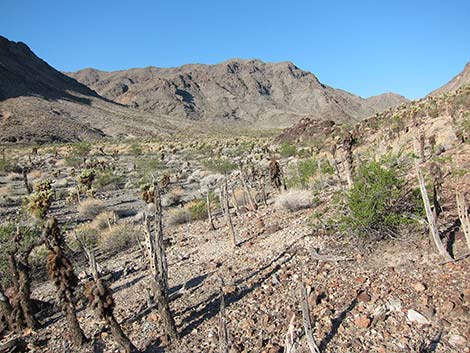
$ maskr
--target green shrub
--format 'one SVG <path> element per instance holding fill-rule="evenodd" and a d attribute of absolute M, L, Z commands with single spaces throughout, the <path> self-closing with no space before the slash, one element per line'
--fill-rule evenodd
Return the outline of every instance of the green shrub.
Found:
<path fill-rule="evenodd" d="M 279 150 L 280 155 L 284 158 L 290 157 L 295 155 L 297 151 L 297 149 L 295 145 L 288 143 L 284 143 L 280 145 Z"/>
<path fill-rule="evenodd" d="M 139 158 L 136 163 L 136 168 L 138 175 L 138 177 L 142 183 L 147 182 L 152 182 L 152 175 L 156 175 L 158 171 L 164 167 L 164 163 L 156 157 L 150 158 Z"/>
<path fill-rule="evenodd" d="M 79 168 L 83 160 L 81 157 L 75 156 L 70 156 L 65 158 L 65 164 L 70 167 L 77 168 Z"/>
<path fill-rule="evenodd" d="M 297 165 L 301 186 L 306 187 L 307 186 L 310 179 L 316 174 L 318 165 L 316 160 L 312 159 L 308 159 L 308 160 L 299 161 L 298 166 Z"/>
<path fill-rule="evenodd" d="M 206 201 L 201 199 L 199 199 L 193 201 L 187 205 L 187 209 L 189 210 L 191 217 L 191 221 L 207 219 L 206 218 L 208 217 Z"/>
<path fill-rule="evenodd" d="M 460 128 L 466 133 L 469 134 L 470 132 L 470 112 L 466 112 L 464 115 L 462 120 L 460 124 Z"/>
<path fill-rule="evenodd" d="M 4 159 L 0 159 L 0 171 L 1 173 L 5 173 L 8 169 L 9 165 L 8 161 Z"/>
<path fill-rule="evenodd" d="M 99 173 L 97 177 L 96 176 L 95 186 L 96 186 L 98 190 L 108 191 L 110 190 L 114 190 L 120 188 L 125 181 L 125 177 L 112 171 L 106 171 L 108 172 Z"/>
<path fill-rule="evenodd" d="M 132 143 L 129 147 L 129 153 L 132 155 L 136 156 L 141 155 L 143 151 L 142 150 L 142 146 L 140 144 L 136 143 Z"/>
<path fill-rule="evenodd" d="M 293 166 L 289 172 L 290 176 L 287 181 L 287 186 L 290 188 L 294 187 L 307 188 L 312 177 L 317 173 L 318 169 L 318 165 L 316 160 L 312 158 L 312 159 L 301 160 L 294 166 Z"/>
<path fill-rule="evenodd" d="M 82 157 L 81 158 L 88 156 L 91 150 L 91 143 L 84 141 L 76 143 L 72 146 L 72 154 L 78 157 Z"/>
<path fill-rule="evenodd" d="M 203 161 L 203 165 L 210 171 L 223 174 L 227 174 L 231 172 L 233 170 L 237 168 L 236 164 L 228 160 L 224 159 L 210 159 Z"/>
<path fill-rule="evenodd" d="M 323 159 L 320 163 L 320 171 L 322 174 L 329 175 L 333 175 L 335 172 L 334 168 L 327 159 Z"/>
<path fill-rule="evenodd" d="M 417 194 L 406 189 L 404 180 L 398 176 L 397 168 L 387 168 L 381 162 L 372 162 L 364 163 L 358 167 L 353 186 L 347 194 L 346 202 L 349 210 L 348 214 L 342 218 L 341 222 L 342 228 L 352 231 L 354 234 L 362 236 L 375 236 L 381 239 L 390 232 L 394 232 L 400 224 L 409 223 L 410 220 L 407 214 L 416 212 L 420 209 Z"/>

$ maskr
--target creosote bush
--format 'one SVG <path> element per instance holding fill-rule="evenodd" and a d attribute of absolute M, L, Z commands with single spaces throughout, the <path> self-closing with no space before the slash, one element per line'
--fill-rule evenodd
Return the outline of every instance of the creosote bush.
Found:
<path fill-rule="evenodd" d="M 192 201 L 188 204 L 186 206 L 190 213 L 190 217 L 192 221 L 199 220 L 203 220 L 207 218 L 208 217 L 206 200 L 198 199 Z"/>
<path fill-rule="evenodd" d="M 420 211 L 419 200 L 417 193 L 412 190 L 408 190 L 405 186 L 405 182 L 398 174 L 396 167 L 386 167 L 384 163 L 372 161 L 364 163 L 358 167 L 353 186 L 347 194 L 346 201 L 348 212 L 341 220 L 341 227 L 345 230 L 350 231 L 359 236 L 370 237 L 372 236 L 382 238 L 391 232 L 394 234 L 398 226 L 406 223 L 410 223 L 409 215 Z"/>

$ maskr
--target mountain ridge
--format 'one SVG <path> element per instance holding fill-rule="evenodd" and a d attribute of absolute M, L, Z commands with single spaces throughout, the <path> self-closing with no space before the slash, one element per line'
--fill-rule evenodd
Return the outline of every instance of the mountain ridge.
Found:
<path fill-rule="evenodd" d="M 165 131 L 176 130 L 161 117 L 151 116 L 135 111 L 104 98 L 88 87 L 67 76 L 53 68 L 45 61 L 36 56 L 25 43 L 9 41 L 6 37 L 0 37 L 0 142 L 20 143 L 68 142 L 73 141 L 99 139 L 106 137 L 129 136 L 143 136 L 150 135 Z"/>
<path fill-rule="evenodd" d="M 404 97 L 391 93 L 367 98 L 363 98 L 340 89 L 336 89 L 322 83 L 313 73 L 300 69 L 290 61 L 274 63 L 264 62 L 258 59 L 246 59 L 232 58 L 217 64 L 186 64 L 180 67 L 162 68 L 152 66 L 113 71 L 106 71 L 90 68 L 65 73 L 109 99 L 151 113 L 157 112 L 162 114 L 195 120 L 215 121 L 220 120 L 245 120 L 260 127 L 289 126 L 307 116 L 315 116 L 321 119 L 341 121 L 360 120 L 381 110 L 390 108 L 408 100 Z"/>
<path fill-rule="evenodd" d="M 452 78 L 452 79 L 442 86 L 430 92 L 427 96 L 437 96 L 446 93 L 450 93 L 454 92 L 459 88 L 465 85 L 470 84 L 470 62 L 467 62 L 462 71 Z"/>

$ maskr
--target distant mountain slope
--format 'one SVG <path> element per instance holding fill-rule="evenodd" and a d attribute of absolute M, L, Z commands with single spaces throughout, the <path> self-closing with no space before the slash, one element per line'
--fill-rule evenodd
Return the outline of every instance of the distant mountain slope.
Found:
<path fill-rule="evenodd" d="M 324 120 L 345 121 L 360 119 L 407 101 L 404 97 L 390 93 L 365 99 L 342 90 L 335 89 L 323 84 L 311 73 L 300 69 L 290 62 L 268 63 L 257 60 L 232 59 L 216 65 L 191 64 L 175 68 L 163 68 L 151 67 L 111 72 L 105 72 L 93 69 L 86 69 L 67 74 L 93 89 L 101 95 L 111 100 L 152 113 L 157 113 L 176 117 L 213 122 L 245 121 L 252 127 L 283 127 L 290 126 L 304 117 L 313 117 Z"/>
<path fill-rule="evenodd" d="M 91 89 L 56 70 L 39 58 L 23 43 L 16 43 L 0 36 L 0 142 L 32 142 L 73 141 L 87 139 L 101 138 L 107 136 L 138 136 L 164 131 L 163 125 L 168 126 L 164 121 L 117 104 L 101 97 Z"/>
<path fill-rule="evenodd" d="M 75 100 L 80 102 L 87 103 L 85 99 L 71 94 L 71 92 L 81 94 L 85 96 L 98 97 L 96 93 L 84 85 L 54 69 L 45 62 L 39 58 L 30 50 L 26 44 L 20 42 L 16 43 L 10 41 L 4 37 L 0 36 L 0 101 L 10 98 L 25 96 L 40 96 L 46 99 L 66 99 Z"/>
<path fill-rule="evenodd" d="M 456 76 L 450 80 L 447 84 L 431 92 L 428 96 L 437 96 L 446 93 L 450 93 L 454 92 L 459 88 L 465 85 L 470 85 L 470 61 L 465 66 L 462 72 L 461 72 Z"/>

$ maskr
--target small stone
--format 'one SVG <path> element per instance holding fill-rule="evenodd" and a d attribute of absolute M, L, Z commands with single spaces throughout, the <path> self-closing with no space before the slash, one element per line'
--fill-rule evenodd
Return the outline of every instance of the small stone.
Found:
<path fill-rule="evenodd" d="M 159 318 L 157 314 L 153 312 L 149 314 L 148 319 L 151 321 L 158 321 Z"/>
<path fill-rule="evenodd" d="M 426 317 L 432 318 L 435 314 L 436 312 L 434 308 L 429 306 L 426 306 L 422 311 L 423 315 Z"/>
<path fill-rule="evenodd" d="M 442 306 L 442 310 L 447 313 L 453 310 L 455 306 L 455 304 L 454 303 L 450 301 L 446 301 Z"/>
<path fill-rule="evenodd" d="M 365 277 L 356 277 L 355 280 L 355 282 L 361 284 L 365 283 L 366 279 Z"/>
<path fill-rule="evenodd" d="M 426 288 L 426 286 L 422 283 L 418 282 L 414 284 L 413 283 L 413 287 L 417 292 L 421 292 L 425 290 Z"/>
<path fill-rule="evenodd" d="M 464 337 L 460 335 L 451 335 L 448 341 L 450 345 L 455 346 L 453 347 L 459 346 L 463 347 L 470 343 Z"/>
<path fill-rule="evenodd" d="M 370 295 L 366 294 L 368 293 L 363 292 L 361 293 L 357 296 L 357 300 L 360 302 L 369 302 L 371 299 Z"/>
<path fill-rule="evenodd" d="M 458 306 L 457 304 L 451 312 L 451 317 L 458 318 L 463 318 L 469 315 L 469 309 L 459 304 Z"/>
<path fill-rule="evenodd" d="M 223 288 L 223 292 L 225 295 L 229 295 L 233 294 L 237 291 L 237 287 L 234 285 L 227 285 L 229 286 L 224 286 Z"/>
<path fill-rule="evenodd" d="M 282 353 L 284 351 L 283 347 L 282 347 L 278 345 L 275 344 L 267 350 L 267 353 Z"/>
<path fill-rule="evenodd" d="M 160 340 L 161 346 L 165 347 L 169 345 L 170 344 L 170 340 L 168 336 L 169 335 L 162 335 L 160 338 Z"/>
<path fill-rule="evenodd" d="M 362 328 L 366 328 L 370 325 L 371 321 L 367 316 L 361 315 L 355 319 L 355 325 L 358 327 Z"/>
<path fill-rule="evenodd" d="M 407 317 L 410 322 L 414 322 L 420 324 L 426 325 L 429 324 L 429 320 L 424 316 L 418 312 L 412 309 L 409 309 L 407 313 Z"/>

